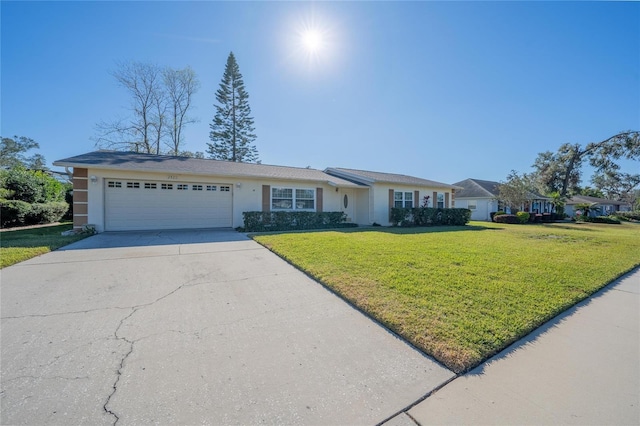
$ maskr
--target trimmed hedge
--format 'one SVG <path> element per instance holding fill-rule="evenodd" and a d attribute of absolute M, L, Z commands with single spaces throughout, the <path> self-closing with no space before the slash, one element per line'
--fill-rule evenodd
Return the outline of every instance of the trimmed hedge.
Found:
<path fill-rule="evenodd" d="M 0 210 L 1 224 L 2 228 L 28 225 L 52 223 L 60 220 L 67 211 L 69 207 L 66 202 L 37 203 L 31 204 L 18 200 L 0 200 Z"/>
<path fill-rule="evenodd" d="M 601 216 L 591 217 L 585 216 L 581 218 L 582 221 L 592 223 L 618 224 L 622 223 L 621 222 L 620 220 L 614 217 L 608 216 Z"/>
<path fill-rule="evenodd" d="M 494 216 L 494 222 L 499 223 L 515 224 L 519 224 L 522 223 L 518 217 L 518 216 L 510 214 L 505 214 L 503 215 L 498 215 Z"/>
<path fill-rule="evenodd" d="M 31 209 L 31 205 L 26 202 L 18 200 L 8 200 L 0 199 L 0 211 L 1 225 L 3 228 L 7 227 L 20 226 L 25 224 L 25 220 Z"/>
<path fill-rule="evenodd" d="M 31 211 L 27 214 L 26 221 L 27 224 L 43 224 L 57 222 L 63 217 L 69 208 L 69 205 L 65 202 L 51 202 L 49 203 L 37 203 L 31 205 Z"/>
<path fill-rule="evenodd" d="M 470 221 L 471 215 L 471 210 L 464 208 L 430 208 L 420 207 L 418 208 L 392 208 L 390 220 L 393 226 L 411 227 L 416 226 L 431 226 L 446 225 L 461 226 L 465 225 Z"/>
<path fill-rule="evenodd" d="M 640 221 L 640 211 L 636 211 L 622 212 L 619 211 L 612 214 L 614 216 L 622 218 L 629 220 Z"/>
<path fill-rule="evenodd" d="M 269 212 L 255 212 L 243 212 L 244 228 L 244 232 L 281 231 L 323 229 L 338 228 L 355 227 L 358 225 L 351 223 L 346 223 L 347 215 L 342 212 L 291 212 L 287 211 Z"/>

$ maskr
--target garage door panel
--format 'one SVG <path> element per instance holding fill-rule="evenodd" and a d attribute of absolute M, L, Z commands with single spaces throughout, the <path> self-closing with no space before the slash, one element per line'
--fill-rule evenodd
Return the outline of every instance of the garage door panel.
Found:
<path fill-rule="evenodd" d="M 230 185 L 218 184 L 205 185 L 200 183 L 186 182 L 174 182 L 170 183 L 142 181 L 132 181 L 113 179 L 105 179 L 105 229 L 110 231 L 121 230 L 168 229 L 222 227 L 232 227 L 232 196 Z M 131 186 L 137 182 L 139 187 L 127 187 L 127 183 Z M 186 190 L 178 190 L 177 187 L 186 187 Z M 203 188 L 202 190 L 193 190 L 194 187 Z M 215 188 L 216 190 L 205 190 L 205 188 Z M 172 189 L 162 189 L 163 185 Z M 227 191 L 219 191 L 224 187 Z"/>

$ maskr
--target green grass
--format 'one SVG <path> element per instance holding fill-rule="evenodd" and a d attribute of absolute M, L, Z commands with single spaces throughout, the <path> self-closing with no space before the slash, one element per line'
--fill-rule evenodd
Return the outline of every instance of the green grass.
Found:
<path fill-rule="evenodd" d="M 48 252 L 82 239 L 88 236 L 87 234 L 79 234 L 68 236 L 61 236 L 62 231 L 70 230 L 74 227 L 70 223 L 47 227 L 29 229 L 6 231 L 0 233 L 0 269 L 29 259 Z"/>
<path fill-rule="evenodd" d="M 626 223 L 620 225 L 578 224 L 513 225 L 472 222 L 469 226 L 412 229 L 390 228 L 260 235 L 253 238 L 317 279 L 456 372 L 472 368 L 564 310 L 598 290 L 612 280 L 640 264 L 640 224 Z"/>

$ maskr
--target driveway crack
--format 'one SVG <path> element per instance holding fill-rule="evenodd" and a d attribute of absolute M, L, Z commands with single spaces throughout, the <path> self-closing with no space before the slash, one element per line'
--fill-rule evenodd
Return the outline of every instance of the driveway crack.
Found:
<path fill-rule="evenodd" d="M 115 380 L 112 386 L 112 390 L 103 406 L 104 411 L 108 414 L 114 417 L 114 426 L 119 422 L 120 416 L 109 407 L 111 400 L 118 390 L 118 384 L 122 376 L 127 358 L 134 352 L 134 346 L 137 341 L 144 339 L 144 337 L 134 340 L 127 339 L 125 336 L 120 336 L 118 331 L 123 327 L 124 323 L 140 310 L 153 305 L 162 300 L 169 297 L 185 287 L 192 285 L 191 283 L 200 279 L 206 276 L 206 274 L 202 274 L 180 285 L 171 291 L 149 303 L 137 305 L 130 308 L 132 311 L 120 321 L 114 333 L 115 339 L 126 342 L 129 346 L 129 350 L 124 354 L 120 361 Z"/>
<path fill-rule="evenodd" d="M 121 418 L 113 411 L 108 406 L 112 398 L 116 393 L 118 384 L 127 358 L 133 353 L 135 341 L 132 341 L 123 336 L 118 336 L 118 332 L 126 320 L 130 318 L 139 308 L 133 308 L 129 314 L 121 320 L 114 333 L 116 340 L 121 340 L 129 344 L 129 349 L 122 357 L 118 368 L 116 378 L 112 386 L 112 392 L 108 396 L 103 408 L 106 413 L 114 417 L 115 420 L 113 424 L 115 426 Z"/>

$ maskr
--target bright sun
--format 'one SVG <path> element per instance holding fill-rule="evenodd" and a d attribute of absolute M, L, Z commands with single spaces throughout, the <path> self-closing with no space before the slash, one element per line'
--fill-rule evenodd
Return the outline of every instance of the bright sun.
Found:
<path fill-rule="evenodd" d="M 331 24 L 316 12 L 312 12 L 306 17 L 300 16 L 294 19 L 297 21 L 287 34 L 287 56 L 295 61 L 308 71 L 319 72 L 323 72 L 331 68 L 335 67 L 336 56 L 339 50 L 338 47 L 343 47 L 337 42 L 340 38 L 335 23 Z"/>
<path fill-rule="evenodd" d="M 310 53 L 315 53 L 322 49 L 323 45 L 323 38 L 320 32 L 316 30 L 306 30 L 302 35 L 302 43 L 305 49 Z"/>

